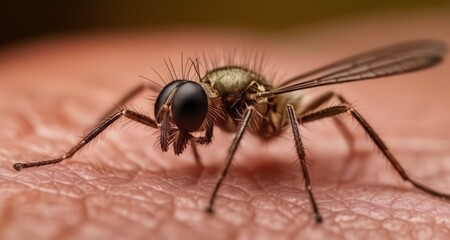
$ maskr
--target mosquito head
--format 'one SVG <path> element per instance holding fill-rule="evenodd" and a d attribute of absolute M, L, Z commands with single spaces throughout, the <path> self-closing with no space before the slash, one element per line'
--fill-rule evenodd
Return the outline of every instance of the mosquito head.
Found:
<path fill-rule="evenodd" d="M 180 80 L 175 80 L 164 87 L 159 94 L 156 100 L 154 110 L 155 118 L 158 123 L 165 124 L 163 121 L 167 121 L 172 120 L 179 130 L 186 132 L 193 132 L 199 130 L 205 120 L 208 110 L 208 100 L 206 92 L 200 84 L 194 81 Z"/>

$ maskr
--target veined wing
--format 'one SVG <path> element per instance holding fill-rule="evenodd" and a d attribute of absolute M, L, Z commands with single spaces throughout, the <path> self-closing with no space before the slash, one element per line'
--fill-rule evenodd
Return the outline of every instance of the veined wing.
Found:
<path fill-rule="evenodd" d="M 422 40 L 397 44 L 371 51 L 341 60 L 309 72 L 294 77 L 284 82 L 280 87 L 273 90 L 257 94 L 258 97 L 263 97 L 280 94 L 303 89 L 321 86 L 376 78 L 404 73 L 419 70 L 433 66 L 441 62 L 446 51 L 446 47 L 444 43 L 430 40 Z"/>

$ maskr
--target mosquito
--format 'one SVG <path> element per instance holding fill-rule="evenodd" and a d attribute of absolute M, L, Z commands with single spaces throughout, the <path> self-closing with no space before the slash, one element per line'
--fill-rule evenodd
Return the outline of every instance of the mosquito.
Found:
<path fill-rule="evenodd" d="M 215 201 L 245 132 L 249 132 L 263 139 L 275 138 L 287 129 L 291 128 L 297 156 L 301 166 L 305 187 L 310 201 L 315 222 L 320 223 L 323 219 L 314 196 L 308 171 L 305 152 L 299 128 L 304 124 L 344 114 L 352 116 L 363 129 L 400 176 L 415 187 L 429 194 L 450 200 L 450 194 L 442 193 L 427 186 L 411 178 L 397 160 L 383 141 L 359 112 L 341 94 L 331 91 L 321 94 L 308 103 L 300 100 L 303 95 L 295 91 L 327 85 L 379 78 L 420 70 L 434 66 L 443 61 L 446 48 L 444 43 L 433 40 L 420 40 L 391 45 L 347 58 L 291 78 L 286 80 L 279 86 L 273 87 L 261 73 L 245 67 L 234 65 L 216 67 L 201 76 L 198 61 L 191 60 L 192 65 L 198 76 L 198 81 L 176 78 L 161 88 L 154 105 L 154 118 L 123 107 L 132 98 L 146 89 L 156 89 L 143 84 L 134 89 L 120 99 L 115 109 L 77 144 L 60 157 L 38 162 L 16 163 L 13 166 L 15 170 L 20 171 L 27 168 L 59 163 L 71 157 L 119 119 L 124 118 L 158 130 L 159 134 L 159 144 L 163 152 L 168 152 L 170 145 L 178 156 L 190 145 L 197 163 L 202 164 L 195 145 L 209 145 L 213 138 L 213 130 L 215 125 L 226 131 L 236 133 L 228 150 L 224 164 L 218 177 L 206 208 L 206 212 L 213 213 Z M 337 105 L 325 107 L 332 99 L 339 101 Z"/>

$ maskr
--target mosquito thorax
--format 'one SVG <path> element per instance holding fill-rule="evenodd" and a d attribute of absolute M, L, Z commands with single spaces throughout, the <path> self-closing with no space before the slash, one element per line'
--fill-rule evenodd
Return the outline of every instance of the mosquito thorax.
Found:
<path fill-rule="evenodd" d="M 228 66 L 214 69 L 208 72 L 201 80 L 202 82 L 210 84 L 213 89 L 215 89 L 225 102 L 234 102 L 240 100 L 245 92 L 251 91 L 250 86 L 257 91 L 266 91 L 271 88 L 263 76 L 255 72 L 245 68 L 236 66 Z"/>
<path fill-rule="evenodd" d="M 155 103 L 154 112 L 156 121 L 160 124 L 165 119 L 164 116 L 170 113 L 171 118 L 165 118 L 168 119 L 172 119 L 174 123 L 178 128 L 180 130 L 187 132 L 197 131 L 201 126 L 206 117 L 208 110 L 208 99 L 205 91 L 199 83 L 187 80 L 175 80 L 166 85 L 161 91 L 158 96 Z"/>

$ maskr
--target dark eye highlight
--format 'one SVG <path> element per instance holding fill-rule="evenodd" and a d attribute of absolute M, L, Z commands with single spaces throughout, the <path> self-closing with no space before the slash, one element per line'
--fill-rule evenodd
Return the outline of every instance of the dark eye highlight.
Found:
<path fill-rule="evenodd" d="M 184 131 L 191 132 L 198 130 L 201 126 L 206 116 L 208 109 L 208 101 L 206 93 L 201 85 L 195 82 L 187 81 L 178 87 L 172 101 L 172 116 L 175 123 L 179 129 Z"/>

